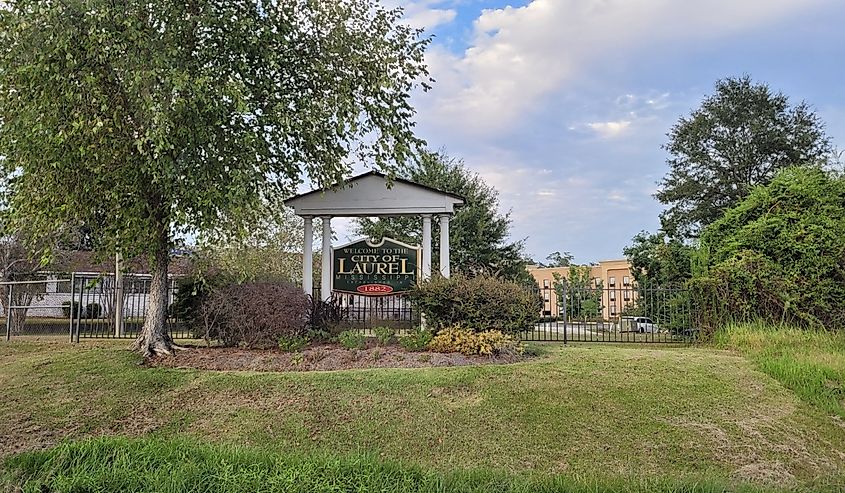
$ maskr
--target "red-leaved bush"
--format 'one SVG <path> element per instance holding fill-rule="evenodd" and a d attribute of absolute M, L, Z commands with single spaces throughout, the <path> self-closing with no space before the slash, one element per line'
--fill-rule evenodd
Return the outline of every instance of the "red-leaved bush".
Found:
<path fill-rule="evenodd" d="M 204 300 L 201 309 L 201 315 L 208 337 L 217 339 L 225 345 L 252 348 L 264 348 L 277 347 L 280 336 L 302 336 L 306 334 L 311 305 L 309 297 L 304 294 L 301 289 L 291 284 L 284 283 L 254 282 L 227 286 L 217 289 Z"/>

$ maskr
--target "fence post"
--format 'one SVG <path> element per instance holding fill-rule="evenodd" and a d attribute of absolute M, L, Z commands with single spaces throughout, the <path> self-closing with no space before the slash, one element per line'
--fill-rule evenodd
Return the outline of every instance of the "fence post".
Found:
<path fill-rule="evenodd" d="M 69 288 L 70 295 L 69 318 L 69 339 L 72 344 L 74 341 L 74 337 L 73 333 L 74 323 L 76 312 L 74 305 L 75 304 L 74 295 L 75 272 L 71 272 L 70 289 Z"/>
<path fill-rule="evenodd" d="M 12 304 L 12 294 L 13 284 L 8 284 L 8 298 L 7 311 L 6 316 L 7 314 L 6 327 L 6 341 L 10 341 L 11 334 Z"/>
<path fill-rule="evenodd" d="M 115 260 L 115 285 L 114 294 L 115 298 L 114 303 L 115 331 L 115 337 L 121 337 L 124 335 L 123 316 L 123 279 L 121 267 L 121 254 L 117 252 Z"/>
<path fill-rule="evenodd" d="M 568 323 L 567 300 L 567 293 L 566 286 L 564 283 L 561 289 L 562 299 L 563 314 L 564 326 L 564 344 L 567 344 L 568 340 L 568 334 L 567 336 L 568 328 Z"/>
<path fill-rule="evenodd" d="M 77 309 L 80 310 L 76 318 L 75 331 L 75 342 L 79 343 L 80 337 L 80 326 L 82 315 L 82 297 L 85 281 L 84 276 L 79 284 L 80 289 L 79 293 Z M 73 296 L 77 295 L 73 292 Z"/>

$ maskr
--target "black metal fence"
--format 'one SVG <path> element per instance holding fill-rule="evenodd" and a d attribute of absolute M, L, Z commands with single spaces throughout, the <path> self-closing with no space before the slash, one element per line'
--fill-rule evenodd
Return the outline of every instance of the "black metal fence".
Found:
<path fill-rule="evenodd" d="M 674 287 L 648 287 L 631 284 L 614 287 L 575 288 L 563 285 L 537 289 L 535 293 L 541 301 L 537 322 L 523 332 L 522 339 L 529 341 L 644 343 L 688 343 L 698 338 L 696 307 L 686 289 Z M 52 336 L 68 338 L 72 341 L 91 338 L 135 338 L 142 328 L 149 301 L 150 277 L 143 275 L 124 275 L 120 286 L 114 275 L 75 274 L 61 277 L 48 275 L 27 281 L 0 283 L 1 322 L 6 328 L 6 339 L 22 336 Z M 345 293 L 333 293 L 332 300 L 340 309 L 340 327 L 369 334 L 373 328 L 386 326 L 401 330 L 420 327 L 421 317 L 405 294 L 372 297 Z M 190 329 L 169 312 L 167 327 L 173 339 L 194 338 Z M 178 280 L 171 279 L 168 291 L 168 305 L 172 306 L 178 291 Z M 318 288 L 313 295 L 319 299 L 320 293 Z"/>
<path fill-rule="evenodd" d="M 400 330 L 414 328 L 420 326 L 420 316 L 418 311 L 414 309 L 406 294 L 401 294 L 378 296 L 365 296 L 348 293 L 333 292 L 331 299 L 340 309 L 342 319 L 339 324 L 341 328 L 361 331 L 367 333 L 372 329 L 378 327 L 389 327 Z M 319 288 L 314 288 L 313 297 L 319 300 L 321 294 Z"/>
<path fill-rule="evenodd" d="M 150 282 L 150 277 L 143 275 L 124 275 L 120 283 L 113 275 L 75 274 L 68 276 L 43 275 L 41 279 L 13 282 L 0 283 L 0 295 L 2 299 L 2 321 L 6 330 L 5 339 L 26 336 L 52 336 L 68 338 L 72 341 L 89 338 L 135 338 L 141 330 L 148 306 Z M 168 317 L 167 328 L 173 338 L 192 338 L 187 328 L 174 317 Z M 171 279 L 168 289 L 168 305 L 172 305 L 178 287 L 175 279 Z"/>
<path fill-rule="evenodd" d="M 538 289 L 536 293 L 541 299 L 541 311 L 538 323 L 523 334 L 523 339 L 533 341 L 641 343 L 686 343 L 696 340 L 698 332 L 689 293 L 686 289 L 675 287 L 639 286 L 634 283 L 625 286 L 575 288 L 563 285 Z"/>

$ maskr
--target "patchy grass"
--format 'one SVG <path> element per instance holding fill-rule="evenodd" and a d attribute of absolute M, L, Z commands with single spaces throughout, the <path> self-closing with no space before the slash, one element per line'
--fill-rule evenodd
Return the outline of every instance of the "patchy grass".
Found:
<path fill-rule="evenodd" d="M 845 426 L 817 408 L 803 402 L 740 356 L 711 349 L 590 346 L 542 346 L 543 357 L 525 363 L 432 369 L 384 369 L 297 373 L 220 372 L 142 367 L 138 356 L 125 350 L 126 342 L 89 342 L 78 345 L 20 342 L 0 345 L 0 414 L 0 455 L 55 445 L 62 440 L 104 435 L 121 435 L 160 438 L 177 437 L 220 445 L 248 445 L 269 454 L 338 454 L 342 457 L 366 456 L 405 464 L 443 475 L 457 469 L 494 470 L 503 475 L 535 474 L 576 478 L 583 484 L 645 483 L 654 479 L 682 484 L 740 484 L 746 481 L 778 487 L 837 490 L 845 477 Z"/>
<path fill-rule="evenodd" d="M 819 407 L 829 413 L 845 418 L 845 332 L 808 331 L 786 326 L 774 326 L 761 323 L 730 325 L 716 334 L 715 342 L 718 347 L 738 350 L 751 359 L 760 370 L 769 375 L 797 394 L 801 399 Z"/>
<path fill-rule="evenodd" d="M 0 481 L 17 484 L 25 491 L 170 492 L 196 491 L 230 493 L 259 491 L 297 493 L 352 491 L 392 493 L 499 492 L 503 493 L 584 492 L 664 492 L 717 493 L 736 488 L 726 483 L 712 480 L 684 481 L 661 478 L 640 478 L 593 481 L 562 476 L 504 474 L 487 470 L 455 470 L 445 473 L 393 461 L 385 461 L 371 455 L 346 456 L 281 454 L 263 450 L 217 445 L 213 446 L 190 440 L 100 438 L 81 443 L 68 443 L 47 451 L 26 453 L 7 460 L 4 466 L 5 474 Z M 739 491 L 763 491 L 763 488 L 741 485 Z"/>

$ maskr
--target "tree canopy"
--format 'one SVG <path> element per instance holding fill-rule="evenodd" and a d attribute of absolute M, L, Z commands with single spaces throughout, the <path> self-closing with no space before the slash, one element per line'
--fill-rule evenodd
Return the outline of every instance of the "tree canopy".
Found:
<path fill-rule="evenodd" d="M 498 191 L 484 182 L 479 175 L 467 169 L 461 160 L 450 157 L 443 152 L 425 152 L 419 161 L 400 173 L 403 178 L 437 189 L 463 196 L 466 202 L 455 214 L 450 223 L 450 258 L 453 271 L 469 276 L 485 273 L 512 280 L 533 283 L 526 269 L 527 262 L 522 256 L 522 241 L 512 242 L 508 240 L 511 221 L 508 214 L 499 213 Z M 356 232 L 378 240 L 386 236 L 412 244 L 421 244 L 422 234 L 422 221 L 417 217 L 378 218 L 363 218 L 356 221 Z M 439 251 L 439 223 L 434 221 L 432 239 L 433 251 Z M 433 271 L 438 271 L 439 256 L 433 255 Z"/>
<path fill-rule="evenodd" d="M 276 205 L 307 176 L 320 187 L 339 182 L 349 171 L 353 157 L 392 174 L 412 158 L 421 142 L 413 133 L 411 92 L 429 82 L 423 56 L 427 40 L 420 37 L 420 31 L 400 23 L 401 11 L 381 8 L 375 0 L 339 0 L 330 2 L 238 0 L 143 1 L 69 0 L 58 2 L 11 0 L 0 11 L 0 155 L 16 226 L 37 237 L 67 226 L 91 228 L 97 251 L 151 256 L 154 280 L 149 311 L 137 346 L 143 353 L 169 352 L 170 344 L 164 331 L 166 275 L 170 247 L 179 234 L 210 234 L 248 230 L 251 210 L 264 204 Z"/>
<path fill-rule="evenodd" d="M 701 248 L 706 270 L 696 279 L 699 285 L 709 286 L 716 291 L 716 297 L 734 317 L 760 317 L 773 322 L 787 321 L 815 328 L 839 328 L 845 325 L 845 199 L 845 178 L 817 169 L 793 168 L 781 172 L 770 184 L 754 189 L 749 196 L 704 230 L 701 239 Z"/>
<path fill-rule="evenodd" d="M 822 122 L 806 103 L 791 104 L 786 95 L 774 92 L 765 84 L 753 82 L 749 76 L 717 80 L 715 94 L 708 96 L 690 116 L 679 120 L 668 133 L 669 141 L 664 147 L 670 154 L 668 162 L 670 170 L 660 183 L 656 197 L 669 207 L 661 216 L 662 227 L 670 236 L 685 239 L 697 237 L 701 229 L 719 218 L 726 209 L 734 206 L 747 195 L 754 186 L 767 184 L 780 170 L 797 165 L 818 165 L 829 157 L 832 150 Z"/>

